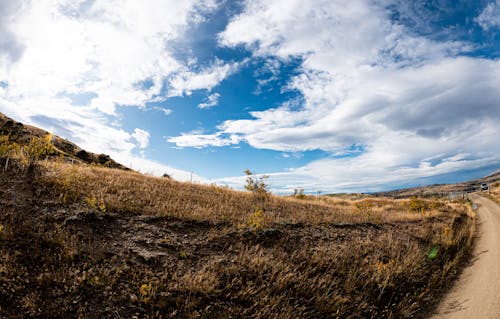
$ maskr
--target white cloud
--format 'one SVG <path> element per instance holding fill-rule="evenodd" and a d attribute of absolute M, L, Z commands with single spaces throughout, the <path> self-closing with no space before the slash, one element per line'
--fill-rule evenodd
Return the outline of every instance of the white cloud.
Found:
<path fill-rule="evenodd" d="M 500 1 L 497 0 L 488 4 L 478 17 L 473 20 L 480 25 L 483 29 L 487 31 L 491 28 L 500 27 Z"/>
<path fill-rule="evenodd" d="M 243 45 L 260 57 L 287 60 L 298 57 L 303 59 L 300 71 L 288 84 L 287 89 L 300 91 L 304 100 L 298 107 L 296 101 L 285 103 L 280 107 L 252 113 L 253 119 L 229 120 L 218 126 L 218 131 L 210 135 L 187 134 L 169 139 L 184 146 L 225 146 L 243 141 L 256 148 L 292 152 L 322 149 L 338 156 L 314 162 L 292 171 L 271 174 L 275 189 L 284 189 L 302 185 L 313 189 L 367 189 L 385 184 L 491 165 L 500 162 L 497 124 L 500 120 L 500 61 L 460 56 L 460 53 L 471 51 L 471 44 L 453 41 L 437 42 L 416 35 L 390 20 L 388 11 L 375 2 L 362 0 L 348 1 L 315 0 L 306 2 L 295 0 L 259 1 L 247 1 L 243 12 L 232 19 L 225 31 L 218 36 L 221 45 L 232 47 Z M 337 157 L 350 154 L 353 146 L 363 148 L 358 156 Z M 461 159 L 457 154 L 468 154 Z M 242 177 L 236 177 L 235 181 L 241 182 Z M 428 158 L 438 158 L 429 163 Z"/>
<path fill-rule="evenodd" d="M 235 135 L 225 136 L 221 133 L 213 134 L 201 134 L 198 132 L 193 132 L 189 133 L 185 133 L 175 137 L 169 137 L 165 139 L 171 143 L 175 143 L 177 147 L 188 147 L 203 148 L 211 146 L 221 147 L 239 143 L 239 138 Z"/>
<path fill-rule="evenodd" d="M 166 116 L 168 116 L 172 114 L 173 110 L 168 108 L 160 107 L 156 106 L 158 107 L 153 107 L 154 110 L 160 111 Z"/>
<path fill-rule="evenodd" d="M 218 59 L 214 64 L 199 71 L 195 72 L 186 69 L 179 73 L 170 80 L 170 86 L 168 96 L 175 96 L 190 95 L 195 90 L 202 90 L 202 89 L 210 91 L 224 79 L 233 73 L 238 69 L 239 63 L 225 64 Z"/>
<path fill-rule="evenodd" d="M 137 127 L 132 135 L 132 136 L 136 141 L 137 142 L 137 146 L 141 149 L 146 149 L 149 144 L 150 133 L 147 131 L 138 128 Z"/>
<path fill-rule="evenodd" d="M 203 109 L 207 109 L 216 106 L 220 97 L 220 95 L 219 93 L 215 93 L 210 95 L 209 95 L 205 101 L 205 102 L 199 104 L 198 107 L 198 108 Z"/>
<path fill-rule="evenodd" d="M 123 105 L 145 107 L 146 103 L 164 100 L 164 91 L 185 92 L 198 89 L 209 89 L 214 86 L 233 70 L 234 65 L 215 60 L 211 66 L 204 68 L 192 63 L 186 64 L 176 58 L 174 43 L 183 37 L 187 29 L 205 19 L 206 14 L 215 10 L 217 2 L 213 0 L 151 0 L 146 3 L 136 0 L 38 0 L 0 1 L 0 81 L 7 84 L 0 87 L 0 111 L 21 121 L 38 125 L 75 142 L 90 151 L 109 154 L 126 165 L 133 161 L 137 168 L 148 172 L 154 166 L 159 173 L 175 171 L 174 175 L 186 177 L 191 175 L 135 156 L 137 142 L 139 149 L 147 148 L 150 133 L 137 129 L 131 133 L 121 129 L 115 111 L 118 106 Z M 171 109 L 161 109 L 165 115 L 170 115 Z M 86 96 L 81 100 L 72 100 L 73 96 Z"/>

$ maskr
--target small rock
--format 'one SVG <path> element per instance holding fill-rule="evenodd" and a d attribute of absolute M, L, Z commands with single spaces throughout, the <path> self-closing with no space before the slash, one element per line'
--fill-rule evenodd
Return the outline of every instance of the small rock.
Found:
<path fill-rule="evenodd" d="M 138 297 L 134 294 L 131 294 L 130 297 L 130 301 L 132 302 L 136 302 L 138 301 Z"/>

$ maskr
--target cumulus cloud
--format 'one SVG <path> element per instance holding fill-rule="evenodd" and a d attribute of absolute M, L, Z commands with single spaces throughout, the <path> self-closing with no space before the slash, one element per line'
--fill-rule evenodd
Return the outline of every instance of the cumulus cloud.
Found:
<path fill-rule="evenodd" d="M 195 90 L 200 90 L 204 89 L 209 91 L 217 85 L 224 79 L 238 69 L 239 64 L 237 63 L 226 64 L 219 60 L 217 60 L 214 64 L 199 71 L 195 72 L 186 69 L 174 76 L 170 81 L 169 96 L 175 96 L 190 95 Z"/>
<path fill-rule="evenodd" d="M 198 105 L 198 108 L 203 109 L 207 109 L 216 106 L 220 97 L 220 95 L 219 93 L 215 93 L 210 95 L 209 95 L 206 100 Z"/>
<path fill-rule="evenodd" d="M 19 42 L 9 28 L 9 17 L 11 17 L 13 13 L 17 11 L 20 4 L 16 2 L 12 1 L 2 1 L 0 4 L 0 17 L 5 17 L 4 19 L 0 19 L 0 34 L 2 34 L 0 41 L 0 69 L 4 68 L 10 63 L 16 62 L 20 58 L 22 53 L 24 49 L 23 45 Z M 0 73 L 0 80 L 2 80 L 2 73 Z"/>
<path fill-rule="evenodd" d="M 470 44 L 454 41 L 437 42 L 415 34 L 390 19 L 388 10 L 376 2 L 359 0 L 346 2 L 325 0 L 303 1 L 247 1 L 243 12 L 232 19 L 225 31 L 219 35 L 220 45 L 232 47 L 244 46 L 261 58 L 280 59 L 285 62 L 292 58 L 300 57 L 303 61 L 298 75 L 292 78 L 285 89 L 301 92 L 303 99 L 299 108 L 286 102 L 280 107 L 252 113 L 253 119 L 225 121 L 210 135 L 189 134 L 169 139 L 185 146 L 225 146 L 243 141 L 256 148 L 292 152 L 320 149 L 335 154 L 349 153 L 353 146 L 360 146 L 363 150 L 359 156 L 332 157 L 311 163 L 293 171 L 271 174 L 277 188 L 292 184 L 320 188 L 331 187 L 335 185 L 350 188 L 400 181 L 500 163 L 497 124 L 500 120 L 500 61 L 468 57 L 462 54 L 472 49 Z"/>
<path fill-rule="evenodd" d="M 165 91 L 185 93 L 198 89 L 209 89 L 214 86 L 233 70 L 233 66 L 216 60 L 208 67 L 187 64 L 177 59 L 174 53 L 173 43 L 182 37 L 188 27 L 204 21 L 206 15 L 216 9 L 216 1 L 210 0 L 150 0 L 146 6 L 143 1 L 131 0 L 75 0 L 0 1 L 0 83 L 0 111 L 27 123 L 39 125 L 65 137 L 94 152 L 105 152 L 119 160 L 123 158 L 125 166 L 137 160 L 145 172 L 150 164 L 158 168 L 158 172 L 172 169 L 137 157 L 134 150 L 137 144 L 141 150 L 148 146 L 149 132 L 137 129 L 132 133 L 122 129 L 116 116 L 116 108 L 123 105 L 146 107 L 146 103 L 164 100 Z M 163 109 L 165 115 L 170 114 L 171 110 Z M 191 175 L 178 173 L 174 175 Z"/>
<path fill-rule="evenodd" d="M 138 128 L 137 127 L 132 135 L 132 136 L 136 141 L 137 142 L 137 146 L 141 149 L 146 149 L 149 144 L 150 133 L 147 131 Z"/>
<path fill-rule="evenodd" d="M 495 28 L 500 27 L 500 1 L 490 2 L 481 13 L 478 17 L 476 17 L 474 21 L 480 25 L 483 29 L 487 31 L 491 28 Z"/>

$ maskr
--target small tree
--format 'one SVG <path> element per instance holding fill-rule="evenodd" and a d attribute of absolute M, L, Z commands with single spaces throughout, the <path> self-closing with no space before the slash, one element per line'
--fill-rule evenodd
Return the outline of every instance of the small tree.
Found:
<path fill-rule="evenodd" d="M 246 169 L 244 172 L 247 176 L 246 182 L 245 189 L 250 191 L 254 193 L 259 193 L 264 194 L 269 193 L 269 189 L 268 191 L 269 185 L 264 181 L 269 178 L 269 175 L 263 175 L 259 177 L 255 176 L 250 170 Z"/>

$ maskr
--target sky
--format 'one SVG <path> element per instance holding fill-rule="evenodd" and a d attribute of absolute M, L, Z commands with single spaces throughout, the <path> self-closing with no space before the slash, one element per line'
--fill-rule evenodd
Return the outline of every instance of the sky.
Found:
<path fill-rule="evenodd" d="M 179 180 L 228 185 L 238 190 L 244 186 L 244 169 L 268 176 L 273 193 L 286 194 L 299 187 L 310 193 L 369 192 L 438 183 L 450 183 L 488 175 L 500 167 L 500 0 L 436 0 L 416 1 L 394 0 L 240 0 L 0 0 L 0 112 L 17 120 L 41 127 L 67 139 L 92 152 L 109 154 L 118 161 L 141 172 L 159 175 L 166 173 Z"/>

